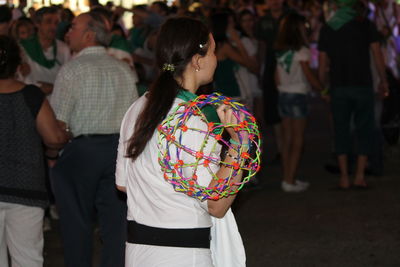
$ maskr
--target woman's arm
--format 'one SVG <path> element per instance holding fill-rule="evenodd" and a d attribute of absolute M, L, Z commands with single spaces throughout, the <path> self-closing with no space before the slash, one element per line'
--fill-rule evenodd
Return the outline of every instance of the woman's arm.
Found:
<path fill-rule="evenodd" d="M 258 63 L 246 54 L 247 55 L 245 55 L 237 49 L 232 46 L 228 44 L 227 43 L 225 51 L 226 57 L 227 57 L 245 67 L 250 71 L 258 75 L 259 73 L 259 68 Z"/>
<path fill-rule="evenodd" d="M 208 212 L 213 216 L 219 218 L 223 218 L 226 213 L 232 204 L 236 197 L 237 194 L 222 198 L 218 200 L 214 200 L 208 199 Z M 230 175 L 232 170 L 231 168 L 226 166 L 222 165 L 218 172 L 215 174 L 219 178 L 224 179 Z M 229 154 L 234 157 L 238 157 L 237 150 L 229 149 L 227 154 L 223 160 L 224 162 L 231 163 L 235 160 L 227 155 Z M 240 171 L 232 180 L 233 183 L 238 183 L 242 181 L 242 171 Z M 217 181 L 213 179 L 209 185 L 211 187 L 217 186 Z M 238 186 L 234 186 L 235 190 Z"/>
<path fill-rule="evenodd" d="M 231 45 L 226 45 L 225 47 L 226 56 L 232 60 L 244 66 L 250 70 L 252 72 L 256 74 L 259 74 L 259 65 L 257 61 L 253 58 L 249 56 L 236 30 L 232 29 L 233 30 L 228 30 L 229 32 L 230 40 L 236 44 L 236 48 L 235 48 Z"/>
<path fill-rule="evenodd" d="M 322 51 L 319 51 L 318 62 L 318 75 L 320 82 L 324 85 L 326 85 L 327 81 L 327 75 L 329 63 L 329 59 L 327 53 Z"/>
<path fill-rule="evenodd" d="M 118 190 L 123 192 L 126 193 L 127 191 L 126 192 L 126 187 L 117 185 L 116 186 Z"/>
<path fill-rule="evenodd" d="M 320 91 L 323 91 L 323 86 L 322 84 L 314 74 L 311 69 L 308 61 L 300 61 L 300 64 L 304 74 L 308 81 L 311 85 L 314 89 L 315 88 Z"/>
<path fill-rule="evenodd" d="M 208 205 L 208 212 L 213 216 L 218 218 L 222 218 L 226 213 L 232 204 L 237 195 L 230 195 L 232 196 L 222 198 L 218 200 L 213 200 L 209 199 L 207 203 Z M 235 117 L 233 114 L 232 110 L 225 105 L 221 105 L 217 110 L 218 115 L 222 123 L 225 124 L 238 123 Z M 224 166 L 223 164 L 215 175 L 219 178 L 224 179 L 230 175 L 232 170 L 231 167 Z M 240 158 L 236 149 L 229 148 L 228 152 L 223 161 L 229 163 L 231 163 L 236 160 L 233 158 Z M 225 130 L 227 130 L 231 138 L 237 142 L 239 141 L 239 137 L 237 133 L 230 127 Z M 238 183 L 242 181 L 242 171 L 239 171 L 237 175 L 233 178 L 232 183 Z M 248 137 L 247 133 L 242 133 L 243 143 L 248 143 Z M 218 182 L 214 179 L 210 182 L 209 186 L 212 187 L 216 186 Z M 232 146 L 237 149 L 237 146 Z"/>
<path fill-rule="evenodd" d="M 389 89 L 386 74 L 386 68 L 380 45 L 378 42 L 372 42 L 370 46 L 374 60 L 375 65 L 380 79 L 379 84 L 379 91 L 382 97 L 386 97 L 389 93 Z"/>
<path fill-rule="evenodd" d="M 280 84 L 280 79 L 278 71 L 278 70 L 276 67 L 274 74 L 274 78 L 276 86 L 279 86 Z"/>
<path fill-rule="evenodd" d="M 63 146 L 70 138 L 68 132 L 62 129 L 59 124 L 51 107 L 46 98 L 43 102 L 36 119 L 36 126 L 39 133 L 42 138 L 44 143 L 48 149 L 55 150 L 61 149 Z"/>

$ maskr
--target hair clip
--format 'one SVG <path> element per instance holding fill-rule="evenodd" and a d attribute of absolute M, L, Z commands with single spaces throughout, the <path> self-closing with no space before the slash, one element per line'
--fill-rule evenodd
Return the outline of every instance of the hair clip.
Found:
<path fill-rule="evenodd" d="M 164 63 L 162 69 L 163 71 L 167 71 L 174 72 L 175 70 L 175 66 L 172 64 L 168 63 Z"/>

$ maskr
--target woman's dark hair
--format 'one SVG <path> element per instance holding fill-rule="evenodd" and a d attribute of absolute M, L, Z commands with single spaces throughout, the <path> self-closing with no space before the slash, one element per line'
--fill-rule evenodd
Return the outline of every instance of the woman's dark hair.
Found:
<path fill-rule="evenodd" d="M 218 43 L 222 43 L 228 41 L 227 34 L 228 25 L 229 21 L 230 14 L 226 12 L 222 12 L 224 13 L 217 13 L 212 15 L 211 18 L 211 27 L 213 36 L 215 41 L 218 47 Z"/>
<path fill-rule="evenodd" d="M 209 45 L 209 31 L 205 25 L 198 20 L 185 17 L 169 18 L 162 26 L 157 38 L 156 49 L 156 62 L 160 71 L 158 77 L 150 87 L 147 97 L 147 101 L 140 114 L 136 122 L 133 134 L 129 140 L 126 156 L 130 158 L 134 161 L 143 151 L 146 145 L 151 138 L 158 125 L 161 123 L 171 108 L 179 90 L 183 89 L 177 81 L 177 79 L 182 77 L 184 71 L 194 55 L 198 54 L 202 56 L 206 56 Z M 173 64 L 174 70 L 162 70 L 165 64 Z"/>
<path fill-rule="evenodd" d="M 281 22 L 279 30 L 275 44 L 275 49 L 279 51 L 291 50 L 295 50 L 295 51 L 299 50 L 303 46 L 307 46 L 307 40 L 303 30 L 302 29 L 305 25 L 306 21 L 304 17 L 296 13 L 292 12 L 285 16 Z"/>
<path fill-rule="evenodd" d="M 248 15 L 254 18 L 255 16 L 250 10 L 246 9 L 242 10 L 238 15 L 238 20 L 239 30 L 242 36 L 249 37 L 248 35 L 241 26 L 241 22 L 244 16 Z"/>
<path fill-rule="evenodd" d="M 7 36 L 0 36 L 0 79 L 7 79 L 13 77 L 14 77 L 18 67 L 21 63 L 20 51 L 19 47 L 15 41 L 11 38 Z"/>

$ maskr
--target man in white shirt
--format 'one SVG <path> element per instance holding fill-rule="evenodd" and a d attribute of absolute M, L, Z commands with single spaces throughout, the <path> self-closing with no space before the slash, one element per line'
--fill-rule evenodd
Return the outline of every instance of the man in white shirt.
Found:
<path fill-rule="evenodd" d="M 37 35 L 30 39 L 21 41 L 21 45 L 23 48 L 24 58 L 30 67 L 30 72 L 24 79 L 24 83 L 31 83 L 39 85 L 46 94 L 50 94 L 52 91 L 54 82 L 57 74 L 62 65 L 70 59 L 70 50 L 66 44 L 56 39 L 56 30 L 60 20 L 57 8 L 53 7 L 43 7 L 36 12 L 35 23 L 38 29 Z"/>
<path fill-rule="evenodd" d="M 106 48 L 110 40 L 110 33 L 102 16 L 94 12 L 87 12 L 80 15 L 73 20 L 72 26 L 68 34 L 70 48 L 77 54 L 72 60 L 63 66 L 57 76 L 51 101 L 52 106 L 58 119 L 68 125 L 74 137 L 70 143 L 66 145 L 62 154 L 52 170 L 52 183 L 60 218 L 61 231 L 64 248 L 65 266 L 70 267 L 82 266 L 86 267 L 92 266 L 93 219 L 97 214 L 103 246 L 100 266 L 120 267 L 124 266 L 124 256 L 126 236 L 126 201 L 118 193 L 115 186 L 115 168 L 120 125 L 124 115 L 129 107 L 137 98 L 137 92 L 133 73 L 127 64 L 108 55 Z"/>

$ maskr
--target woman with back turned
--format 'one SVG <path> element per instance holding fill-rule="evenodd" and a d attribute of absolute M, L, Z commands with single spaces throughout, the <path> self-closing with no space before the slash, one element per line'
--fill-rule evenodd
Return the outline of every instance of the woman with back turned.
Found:
<path fill-rule="evenodd" d="M 126 266 L 169 266 L 177 267 L 202 266 L 207 267 L 214 266 L 211 258 L 210 243 L 210 228 L 212 224 L 212 217 L 223 218 L 236 197 L 231 196 L 217 200 L 207 200 L 202 202 L 196 199 L 175 191 L 172 186 L 164 180 L 163 173 L 158 162 L 157 127 L 167 115 L 181 103 L 196 98 L 195 94 L 199 87 L 211 82 L 216 67 L 215 44 L 213 37 L 205 26 L 199 21 L 187 18 L 171 18 L 162 27 L 157 40 L 156 56 L 160 74 L 148 92 L 134 103 L 126 114 L 121 127 L 120 145 L 118 151 L 116 182 L 119 189 L 127 192 L 128 204 L 128 241 L 126 251 Z M 180 143 L 196 151 L 200 150 L 204 137 L 196 132 L 187 131 Z M 199 163 L 197 171 L 197 182 L 203 186 L 215 186 L 216 182 L 204 166 Z M 217 110 L 218 117 L 224 125 L 237 122 L 230 109 L 222 104 Z M 220 166 L 210 163 L 211 168 L 219 179 L 229 176 L 231 169 L 225 166 Z M 190 128 L 195 128 L 207 131 L 207 125 L 197 116 L 192 116 L 186 125 Z M 216 147 L 213 156 L 219 157 L 221 147 L 214 138 L 208 138 L 204 154 L 212 152 L 212 147 Z M 221 159 L 226 162 L 233 162 L 232 157 L 237 157 L 237 151 L 229 149 L 228 154 Z M 228 127 L 226 129 L 234 143 L 239 141 L 239 134 Z M 186 164 L 196 160 L 186 153 L 182 153 L 181 158 Z M 184 167 L 183 172 L 186 178 L 194 171 L 189 167 Z M 233 177 L 233 181 L 240 182 L 243 175 L 239 172 L 237 176 Z M 248 144 L 248 137 L 242 135 L 244 144 Z M 176 147 L 172 144 L 168 150 L 175 151 Z"/>
<path fill-rule="evenodd" d="M 304 136 L 308 113 L 308 95 L 312 86 L 320 91 L 323 90 L 322 85 L 313 73 L 310 67 L 311 54 L 308 45 L 306 34 L 305 18 L 295 13 L 291 13 L 281 20 L 279 31 L 275 45 L 277 61 L 276 74 L 276 83 L 279 93 L 278 108 L 282 122 L 282 131 L 283 135 L 282 146 L 282 165 L 283 173 L 282 190 L 286 192 L 302 192 L 308 188 L 309 183 L 302 181 L 296 179 L 297 172 L 304 144 Z"/>
<path fill-rule="evenodd" d="M 48 203 L 47 199 L 42 140 L 47 149 L 46 154 L 47 158 L 56 159 L 59 150 L 68 139 L 66 132 L 61 129 L 45 96 L 38 87 L 21 83 L 14 78 L 21 62 L 19 46 L 10 38 L 5 36 L 0 36 L 0 175 L 0 266 L 8 266 L 7 247 L 9 252 L 12 266 L 23 266 L 38 267 L 43 266 L 43 230 L 42 232 L 44 210 Z"/>

